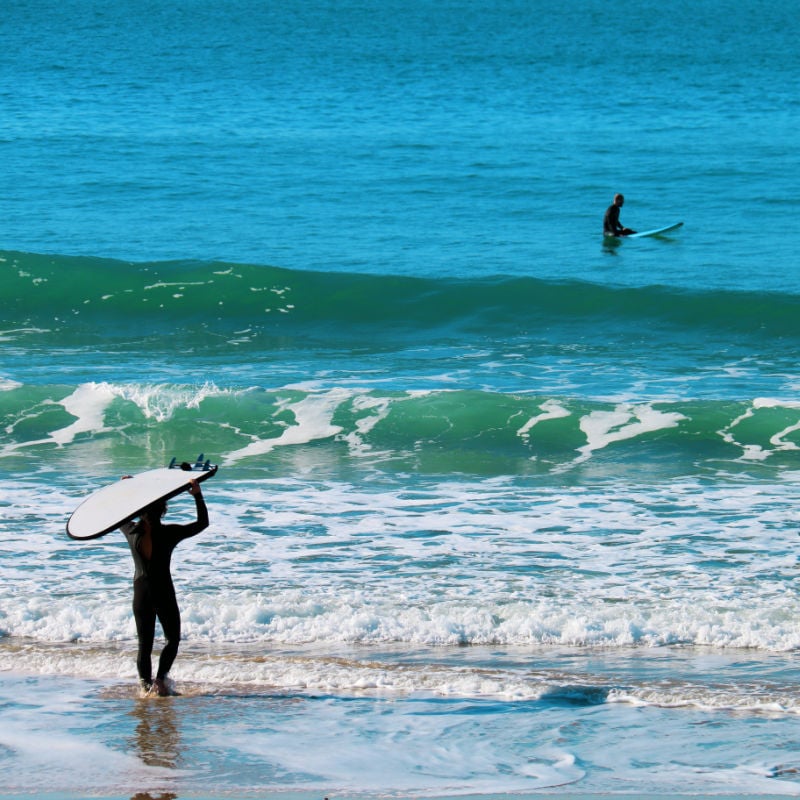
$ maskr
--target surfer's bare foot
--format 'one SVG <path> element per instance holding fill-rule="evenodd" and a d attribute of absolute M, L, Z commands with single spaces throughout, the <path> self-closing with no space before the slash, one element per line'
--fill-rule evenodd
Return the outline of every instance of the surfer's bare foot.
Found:
<path fill-rule="evenodd" d="M 152 690 L 153 686 L 151 682 L 140 678 L 139 683 L 140 692 L 142 696 L 146 696 L 150 694 Z"/>
<path fill-rule="evenodd" d="M 156 678 L 153 683 L 153 688 L 159 697 L 175 696 L 180 695 L 177 691 L 169 685 L 167 679 Z"/>

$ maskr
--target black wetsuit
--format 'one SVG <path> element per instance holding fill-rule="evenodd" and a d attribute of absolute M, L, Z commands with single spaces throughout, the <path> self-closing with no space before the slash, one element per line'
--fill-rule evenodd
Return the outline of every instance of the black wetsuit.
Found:
<path fill-rule="evenodd" d="M 603 224 L 603 229 L 604 235 L 619 236 L 623 234 L 625 229 L 619 221 L 620 207 L 615 204 L 611 204 L 608 208 L 605 213 Z"/>
<path fill-rule="evenodd" d="M 137 668 L 140 679 L 147 684 L 152 683 L 152 665 L 151 656 L 154 640 L 156 618 L 161 624 L 165 639 L 165 645 L 160 655 L 157 678 L 164 680 L 177 655 L 181 632 L 180 614 L 170 570 L 171 554 L 180 541 L 199 533 L 208 526 L 208 514 L 202 494 L 195 496 L 198 517 L 195 522 L 184 525 L 155 523 L 151 532 L 152 551 L 149 560 L 145 556 L 141 547 L 144 534 L 144 522 L 130 523 L 122 527 L 132 553 L 135 569 L 133 584 L 133 609 L 139 645 L 137 660 Z"/>

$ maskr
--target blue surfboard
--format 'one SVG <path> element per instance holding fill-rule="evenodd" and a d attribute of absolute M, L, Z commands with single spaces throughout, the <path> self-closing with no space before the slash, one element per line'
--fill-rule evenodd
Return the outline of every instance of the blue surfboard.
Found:
<path fill-rule="evenodd" d="M 662 235 L 680 228 L 683 224 L 683 222 L 679 222 L 659 228 L 631 234 L 623 238 L 642 238 Z"/>

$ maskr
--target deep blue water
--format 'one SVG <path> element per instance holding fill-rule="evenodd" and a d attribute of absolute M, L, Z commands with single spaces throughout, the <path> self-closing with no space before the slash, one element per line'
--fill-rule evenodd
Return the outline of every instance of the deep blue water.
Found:
<path fill-rule="evenodd" d="M 10 2 L 0 32 L 3 48 L 3 157 L 7 187 L 3 230 L 6 249 L 131 259 L 226 259 L 287 267 L 436 276 L 518 274 L 638 284 L 648 282 L 685 286 L 799 289 L 793 268 L 799 65 L 794 39 L 795 3 L 744 2 L 734 15 L 723 2 L 661 4 L 650 1 L 616 14 L 606 3 L 318 3 L 218 2 L 93 4 Z M 595 236 L 614 191 L 626 192 L 625 222 L 641 230 L 683 218 L 687 226 L 676 242 L 610 256 Z"/>

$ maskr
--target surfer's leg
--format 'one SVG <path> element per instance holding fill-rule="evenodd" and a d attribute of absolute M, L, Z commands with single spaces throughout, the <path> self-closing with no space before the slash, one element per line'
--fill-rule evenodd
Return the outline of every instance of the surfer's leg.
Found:
<path fill-rule="evenodd" d="M 163 630 L 165 639 L 165 645 L 160 655 L 157 676 L 157 680 L 164 681 L 177 655 L 181 633 L 181 620 L 177 601 L 173 595 L 168 601 L 161 604 L 157 610 L 158 618 Z"/>
<path fill-rule="evenodd" d="M 133 612 L 136 625 L 138 642 L 137 669 L 140 680 L 148 689 L 152 682 L 152 673 L 151 654 L 154 640 L 156 615 L 148 596 L 148 591 L 143 582 L 135 581 L 134 585 L 133 600 Z"/>

